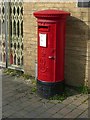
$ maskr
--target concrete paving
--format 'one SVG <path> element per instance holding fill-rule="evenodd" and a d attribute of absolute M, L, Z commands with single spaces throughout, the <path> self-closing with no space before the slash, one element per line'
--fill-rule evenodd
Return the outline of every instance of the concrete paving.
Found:
<path fill-rule="evenodd" d="M 30 79 L 27 80 L 22 77 L 13 76 L 9 75 L 7 75 L 3 73 L 2 76 L 2 110 L 2 114 L 3 118 L 88 118 L 88 99 L 89 99 L 87 94 L 80 94 L 76 93 L 68 97 L 64 100 L 63 101 L 57 100 L 49 100 L 41 98 L 35 93 L 37 92 L 32 92 L 32 89 L 34 85 Z"/>

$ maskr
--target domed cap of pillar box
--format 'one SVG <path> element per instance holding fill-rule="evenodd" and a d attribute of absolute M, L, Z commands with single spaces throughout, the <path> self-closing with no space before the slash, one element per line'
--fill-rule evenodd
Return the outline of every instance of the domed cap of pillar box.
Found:
<path fill-rule="evenodd" d="M 33 13 L 36 18 L 41 19 L 58 19 L 65 18 L 70 15 L 70 13 L 62 10 L 52 10 L 51 9 L 47 10 L 37 11 Z"/>

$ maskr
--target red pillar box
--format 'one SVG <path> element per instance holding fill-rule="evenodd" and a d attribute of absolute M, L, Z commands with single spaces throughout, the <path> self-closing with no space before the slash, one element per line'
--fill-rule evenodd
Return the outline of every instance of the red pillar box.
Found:
<path fill-rule="evenodd" d="M 65 42 L 65 36 L 66 18 L 71 14 L 69 13 L 64 11 L 58 10 L 42 10 L 44 11 L 40 11 L 34 12 L 34 16 L 37 18 L 38 26 L 38 69 L 37 86 L 37 90 L 39 95 L 45 98 L 51 97 L 52 96 L 56 94 L 61 94 L 63 90 L 64 86 L 64 60 Z"/>

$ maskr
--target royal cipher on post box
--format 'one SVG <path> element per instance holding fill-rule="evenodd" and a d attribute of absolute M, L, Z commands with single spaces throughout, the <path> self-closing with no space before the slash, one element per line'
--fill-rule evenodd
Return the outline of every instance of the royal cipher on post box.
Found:
<path fill-rule="evenodd" d="M 56 94 L 61 94 L 63 92 L 64 84 L 64 61 L 65 43 L 65 35 L 66 19 L 70 14 L 71 13 L 59 10 L 41 10 L 43 11 L 38 11 L 34 12 L 34 16 L 37 18 L 38 28 L 38 58 L 37 62 L 38 66 L 37 86 L 37 90 L 39 95 L 45 98 L 51 97 L 52 96 Z"/>

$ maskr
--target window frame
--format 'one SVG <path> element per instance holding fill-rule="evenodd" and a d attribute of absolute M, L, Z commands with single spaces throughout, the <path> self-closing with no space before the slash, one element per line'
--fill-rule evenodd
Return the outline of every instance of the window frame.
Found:
<path fill-rule="evenodd" d="M 84 7 L 85 8 L 90 7 L 90 0 L 77 0 L 78 4 L 76 5 L 79 7 Z"/>

